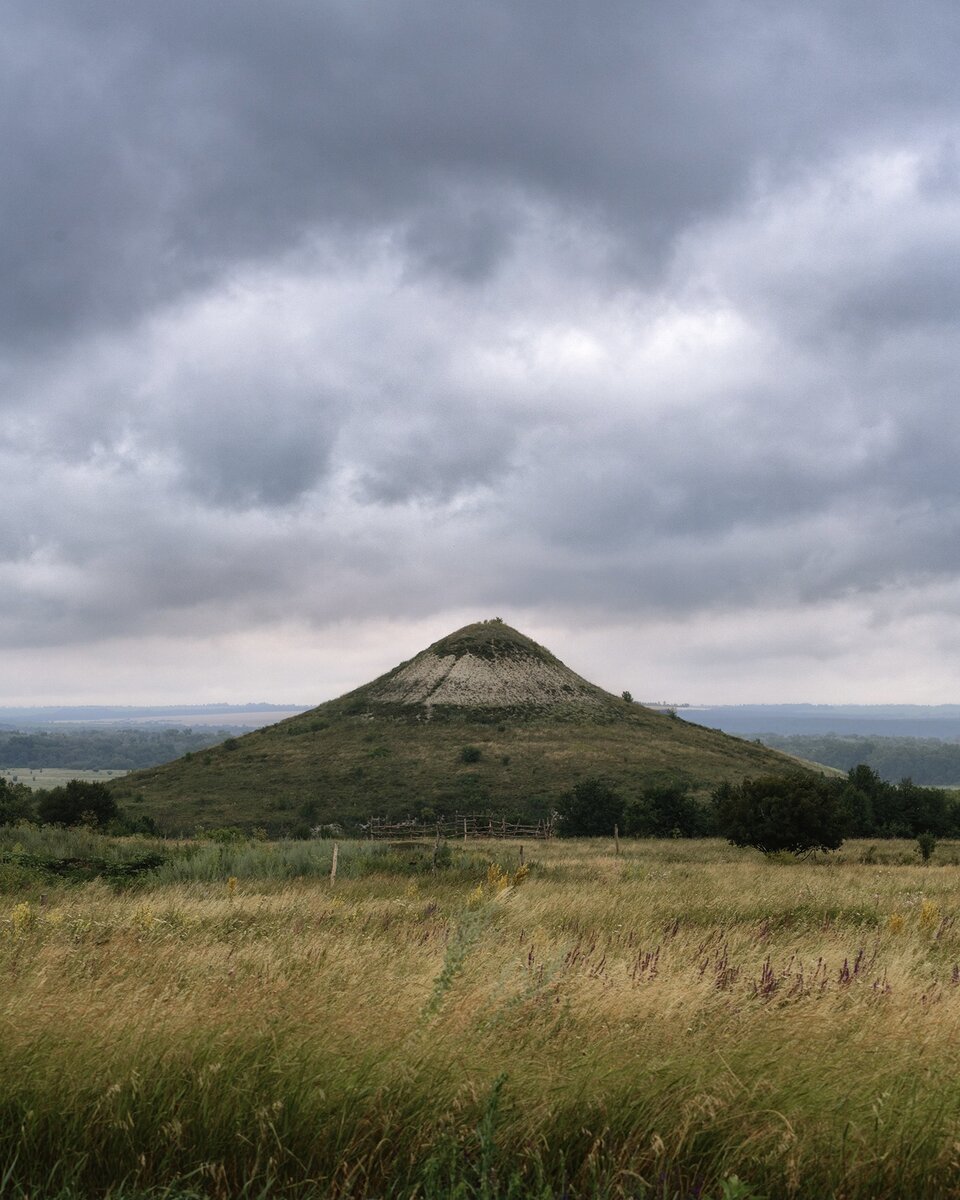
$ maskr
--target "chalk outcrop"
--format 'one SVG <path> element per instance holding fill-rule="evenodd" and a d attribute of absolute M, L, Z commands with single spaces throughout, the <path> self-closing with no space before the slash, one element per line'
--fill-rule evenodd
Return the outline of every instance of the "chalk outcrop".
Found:
<path fill-rule="evenodd" d="M 600 705 L 615 698 L 576 674 L 544 648 L 502 622 L 496 620 L 471 624 L 439 641 L 366 688 L 367 699 L 386 703 L 421 706 L 450 705 L 466 708 L 491 708 L 579 703 Z"/>

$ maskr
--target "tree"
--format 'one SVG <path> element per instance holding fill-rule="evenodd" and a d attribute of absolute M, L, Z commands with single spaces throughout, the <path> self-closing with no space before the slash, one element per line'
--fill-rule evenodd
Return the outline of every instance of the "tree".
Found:
<path fill-rule="evenodd" d="M 720 833 L 737 846 L 752 846 L 766 853 L 785 851 L 802 854 L 815 850 L 837 849 L 842 843 L 845 831 L 845 815 L 840 798 L 840 790 L 822 777 L 796 774 L 787 776 L 769 776 L 745 780 L 739 785 L 724 783 L 712 796 Z"/>
<path fill-rule="evenodd" d="M 31 793 L 25 785 L 9 783 L 5 778 L 0 777 L 0 825 L 14 824 L 21 820 L 30 820 L 33 814 L 33 806 Z"/>
<path fill-rule="evenodd" d="M 557 805 L 558 831 L 561 836 L 608 836 L 612 834 L 615 825 L 623 826 L 624 814 L 624 801 L 616 791 L 603 779 L 592 777 L 578 782 L 571 791 L 562 796 Z"/>
<path fill-rule="evenodd" d="M 699 837 L 709 834 L 710 816 L 690 794 L 684 784 L 677 782 L 645 788 L 639 799 L 628 804 L 625 815 L 627 832 L 634 835 L 650 837 Z"/>
<path fill-rule="evenodd" d="M 117 815 L 118 809 L 115 799 L 103 783 L 93 782 L 89 783 L 74 779 L 69 781 L 64 787 L 57 787 L 42 795 L 37 806 L 39 819 L 45 823 L 72 826 L 88 822 L 102 827 Z"/>

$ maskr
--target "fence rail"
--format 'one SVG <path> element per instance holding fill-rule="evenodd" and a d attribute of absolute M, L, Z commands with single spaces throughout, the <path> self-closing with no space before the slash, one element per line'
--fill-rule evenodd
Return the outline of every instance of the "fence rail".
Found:
<path fill-rule="evenodd" d="M 360 826 L 364 836 L 370 839 L 406 840 L 423 839 L 461 840 L 480 839 L 545 840 L 554 837 L 553 822 L 541 821 L 534 824 L 490 816 L 458 815 L 432 822 L 409 821 L 391 822 L 383 818 L 372 817 Z"/>

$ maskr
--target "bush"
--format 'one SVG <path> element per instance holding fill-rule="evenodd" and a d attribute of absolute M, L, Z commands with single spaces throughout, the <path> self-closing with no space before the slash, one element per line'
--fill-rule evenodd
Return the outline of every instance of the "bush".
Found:
<path fill-rule="evenodd" d="M 651 787 L 645 790 L 638 799 L 627 806 L 624 818 L 627 834 L 643 837 L 706 837 L 712 830 L 711 816 L 689 793 L 681 782 Z"/>
<path fill-rule="evenodd" d="M 33 815 L 33 797 L 28 788 L 21 784 L 11 784 L 4 778 L 0 777 L 0 825 L 11 825 L 23 820 L 29 820 Z"/>
<path fill-rule="evenodd" d="M 69 781 L 64 787 L 58 787 L 41 794 L 37 807 L 38 818 L 44 823 L 71 826 L 87 824 L 103 827 L 119 814 L 116 801 L 103 783 L 74 780 Z"/>
<path fill-rule="evenodd" d="M 599 778 L 588 778 L 578 783 L 558 801 L 556 811 L 559 836 L 611 836 L 615 825 L 623 827 L 625 806 L 622 798 L 607 782 Z"/>
<path fill-rule="evenodd" d="M 481 750 L 477 746 L 467 745 L 462 748 L 459 755 L 461 763 L 474 763 L 479 761 L 482 756 Z"/>
<path fill-rule="evenodd" d="M 744 780 L 740 785 L 722 784 L 712 796 L 719 832 L 735 845 L 755 847 L 768 855 L 784 850 L 801 855 L 814 850 L 837 849 L 842 843 L 845 831 L 845 816 L 838 789 L 822 777 L 801 775 L 763 777 Z"/>

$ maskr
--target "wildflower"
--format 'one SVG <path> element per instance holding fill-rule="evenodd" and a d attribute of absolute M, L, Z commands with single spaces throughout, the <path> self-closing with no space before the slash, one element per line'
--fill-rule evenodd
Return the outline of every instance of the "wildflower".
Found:
<path fill-rule="evenodd" d="M 938 906 L 933 902 L 929 900 L 924 900 L 921 905 L 920 920 L 920 925 L 922 929 L 934 925 L 937 921 L 939 913 Z"/>
<path fill-rule="evenodd" d="M 496 894 L 506 889 L 510 884 L 510 878 L 497 863 L 490 863 L 488 867 L 486 881 L 487 888 L 491 893 Z"/>
<path fill-rule="evenodd" d="M 523 863 L 515 872 L 513 878 L 513 886 L 520 886 L 528 876 L 529 870 L 529 866 Z"/>
<path fill-rule="evenodd" d="M 156 919 L 152 910 L 148 905 L 140 904 L 135 910 L 132 918 L 135 929 L 139 932 L 147 932 L 154 924 Z"/>
<path fill-rule="evenodd" d="M 227 888 L 228 896 L 232 899 L 236 890 L 238 881 L 236 876 L 230 876 L 227 881 Z"/>
<path fill-rule="evenodd" d="M 893 913 L 889 918 L 887 924 L 888 931 L 892 933 L 898 933 L 903 930 L 905 923 L 905 918 L 900 913 Z"/>
<path fill-rule="evenodd" d="M 24 937 L 33 922 L 34 915 L 28 902 L 21 902 L 14 906 L 12 913 L 12 929 L 14 937 L 20 938 Z"/>

